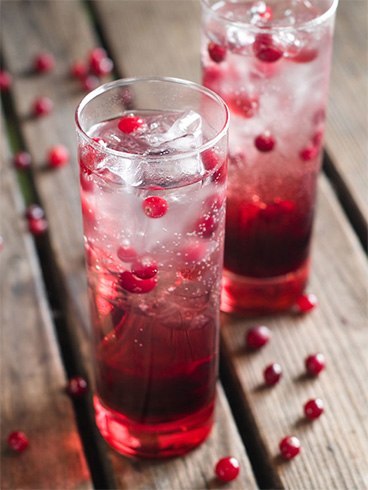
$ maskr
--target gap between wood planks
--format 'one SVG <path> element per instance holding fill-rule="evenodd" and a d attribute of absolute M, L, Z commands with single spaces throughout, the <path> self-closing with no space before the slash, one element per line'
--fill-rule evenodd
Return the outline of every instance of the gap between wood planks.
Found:
<path fill-rule="evenodd" d="M 63 365 L 68 379 L 73 376 L 80 375 L 87 377 L 77 348 L 74 344 L 70 334 L 72 330 L 68 328 L 64 302 L 65 292 L 63 282 L 52 253 L 48 232 L 35 239 L 35 246 L 40 265 L 46 293 L 52 314 L 59 348 Z M 106 456 L 106 452 L 94 422 L 94 415 L 90 399 L 82 398 L 80 399 L 72 399 L 75 416 L 86 459 L 94 486 L 98 489 L 115 489 L 116 485 L 112 478 L 113 473 Z M 1 97 L 5 119 L 6 130 L 13 155 L 17 151 L 26 150 L 25 144 L 19 128 L 11 94 L 9 93 Z M 21 191 L 26 205 L 33 203 L 41 204 L 31 172 L 19 171 L 17 175 Z"/>

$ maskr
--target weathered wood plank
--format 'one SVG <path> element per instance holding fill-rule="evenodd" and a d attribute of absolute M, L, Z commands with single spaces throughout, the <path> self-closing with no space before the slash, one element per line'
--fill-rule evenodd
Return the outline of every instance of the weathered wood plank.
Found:
<path fill-rule="evenodd" d="M 34 177 L 40 197 L 49 218 L 51 244 L 65 295 L 65 305 L 69 319 L 76 330 L 79 344 L 84 354 L 85 363 L 89 365 L 88 342 L 88 317 L 85 298 L 85 275 L 82 257 L 82 237 L 77 179 L 76 153 L 74 132 L 73 113 L 81 94 L 75 91 L 76 85 L 66 77 L 70 60 L 83 56 L 95 42 L 92 29 L 87 20 L 86 13 L 78 2 L 50 1 L 26 3 L 26 8 L 22 9 L 23 3 L 8 1 L 3 5 L 4 29 L 4 55 L 11 72 L 15 74 L 14 91 L 16 109 L 21 119 L 22 134 L 35 162 Z M 249 464 L 226 401 L 220 390 L 217 414 L 217 424 L 213 434 L 207 443 L 187 457 L 164 463 L 135 463 L 116 455 L 112 450 L 107 449 L 109 456 L 113 461 L 119 488 L 172 488 L 176 490 L 190 488 L 216 488 L 221 485 L 213 479 L 213 464 L 216 459 L 228 453 L 233 453 L 240 459 L 243 477 L 229 488 L 240 488 L 245 485 L 249 488 L 257 488 Z M 44 77 L 24 75 L 32 57 L 41 47 L 52 50 L 56 56 L 57 66 L 55 73 Z M 68 146 L 72 153 L 72 165 L 54 172 L 44 170 L 45 153 L 49 145 L 60 142 Z M 44 92 L 54 100 L 55 108 L 54 113 L 43 120 L 30 120 L 26 117 L 33 97 Z M 22 45 L 26 37 L 29 41 Z"/>
<path fill-rule="evenodd" d="M 0 170 L 2 222 L 1 231 L 4 243 L 0 256 L 1 296 L 1 327 L 2 331 L 0 364 L 1 370 L 1 407 L 3 440 L 1 482 L 1 489 L 50 489 L 50 483 L 53 488 L 74 489 L 90 489 L 92 485 L 76 426 L 71 403 L 65 392 L 66 379 L 57 345 L 50 309 L 46 298 L 38 261 L 32 239 L 27 231 L 23 215 L 24 211 L 15 176 L 9 163 L 9 155 L 3 130 L 0 131 L 2 141 Z M 23 430 L 30 439 L 30 447 L 22 454 L 16 455 L 4 447 L 7 434 L 15 430 Z"/>
<path fill-rule="evenodd" d="M 368 219 L 368 174 L 367 170 L 368 152 L 367 117 L 368 95 L 368 61 L 366 53 L 368 34 L 368 2 L 364 0 L 340 0 L 337 12 L 330 96 L 326 144 L 333 166 L 331 170 L 332 176 L 343 194 L 342 198 L 351 210 L 355 214 L 362 233 L 367 233 Z"/>

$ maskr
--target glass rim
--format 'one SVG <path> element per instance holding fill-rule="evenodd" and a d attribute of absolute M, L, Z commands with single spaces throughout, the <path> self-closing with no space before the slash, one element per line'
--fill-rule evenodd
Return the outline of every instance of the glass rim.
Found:
<path fill-rule="evenodd" d="M 325 22 L 325 21 L 333 16 L 338 6 L 339 0 L 331 0 L 331 5 L 324 12 L 312 19 L 305 22 L 303 22 L 296 26 L 277 26 L 255 25 L 248 22 L 236 21 L 229 19 L 224 15 L 219 14 L 219 12 L 213 9 L 213 5 L 211 4 L 211 0 L 201 0 L 201 4 L 218 19 L 227 24 L 238 28 L 249 29 L 255 31 L 260 31 L 269 33 L 272 32 L 278 32 L 282 31 L 293 32 L 310 28 L 315 27 Z M 225 0 L 225 3 L 237 3 L 237 2 Z"/>
<path fill-rule="evenodd" d="M 103 152 L 116 157 L 133 159 L 134 158 L 143 158 L 147 160 L 161 160 L 165 157 L 165 160 L 177 160 L 191 157 L 199 154 L 215 146 L 217 142 L 221 140 L 227 132 L 229 127 L 230 114 L 227 105 L 221 97 L 211 90 L 195 82 L 173 77 L 148 77 L 135 77 L 118 79 L 101 85 L 84 96 L 78 105 L 75 112 L 75 121 L 78 132 L 91 146 L 100 152 Z M 175 85 L 188 87 L 207 96 L 218 104 L 224 110 L 224 122 L 221 128 L 214 137 L 196 148 L 171 155 L 147 155 L 118 151 L 102 146 L 91 137 L 88 134 L 82 127 L 80 119 L 83 110 L 87 104 L 103 93 L 111 89 L 121 86 L 127 86 L 138 82 L 158 83 L 165 82 L 175 84 Z"/>

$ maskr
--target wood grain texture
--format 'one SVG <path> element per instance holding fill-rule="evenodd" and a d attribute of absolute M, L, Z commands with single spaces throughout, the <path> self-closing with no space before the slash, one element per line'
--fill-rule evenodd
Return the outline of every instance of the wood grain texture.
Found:
<path fill-rule="evenodd" d="M 368 221 L 368 142 L 367 119 L 368 95 L 368 60 L 367 55 L 368 29 L 368 2 L 364 0 L 340 0 L 337 12 L 333 58 L 326 144 L 338 179 L 343 181 L 346 187 L 346 194 L 343 198 L 351 200 L 361 214 L 367 228 Z"/>
<path fill-rule="evenodd" d="M 64 302 L 70 325 L 75 328 L 76 338 L 86 365 L 90 364 L 88 344 L 88 316 L 86 304 L 85 274 L 83 260 L 79 196 L 77 186 L 77 166 L 73 116 L 76 105 L 82 94 L 77 89 L 76 83 L 70 80 L 67 75 L 71 60 L 84 56 L 96 42 L 93 29 L 88 22 L 87 14 L 79 2 L 54 1 L 32 2 L 6 1 L 3 6 L 4 30 L 4 55 L 7 65 L 15 76 L 13 95 L 22 133 L 35 162 L 33 174 L 38 192 L 49 219 L 51 244 L 65 295 Z M 215 460 L 229 453 L 235 454 L 240 460 L 242 468 L 242 477 L 228 488 L 256 488 L 249 463 L 226 401 L 220 389 L 216 427 L 209 441 L 187 457 L 164 463 L 136 463 L 117 455 L 106 446 L 107 455 L 113 460 L 118 488 L 172 488 L 176 490 L 192 488 L 220 488 L 221 484 L 213 478 L 213 465 Z M 30 76 L 27 72 L 32 56 L 42 48 L 51 50 L 56 55 L 57 69 L 53 74 L 42 76 Z M 45 169 L 45 153 L 53 143 L 63 143 L 69 148 L 72 156 L 71 165 L 54 172 Z M 54 99 L 55 110 L 49 117 L 39 120 L 29 119 L 29 108 L 32 100 L 42 92 Z"/>
<path fill-rule="evenodd" d="M 46 299 L 38 261 L 32 239 L 27 230 L 23 215 L 24 211 L 14 173 L 10 165 L 4 132 L 0 131 L 2 143 L 0 169 L 2 222 L 1 231 L 4 242 L 0 257 L 1 295 L 1 413 L 2 417 L 1 486 L 2 490 L 59 488 L 66 489 L 90 489 L 92 485 L 75 423 L 71 402 L 65 392 L 66 381 L 58 349 L 50 310 Z M 15 430 L 23 430 L 30 439 L 30 447 L 22 454 L 12 453 L 6 446 L 7 434 Z"/>

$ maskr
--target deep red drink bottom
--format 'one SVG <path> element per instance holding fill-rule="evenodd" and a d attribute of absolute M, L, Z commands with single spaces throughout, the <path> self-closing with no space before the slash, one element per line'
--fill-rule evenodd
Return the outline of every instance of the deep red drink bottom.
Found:
<path fill-rule="evenodd" d="M 96 423 L 102 435 L 109 444 L 121 454 L 146 458 L 162 458 L 179 456 L 193 449 L 204 441 L 210 433 L 213 425 L 214 411 L 214 402 L 195 413 L 176 421 L 156 424 L 146 424 L 138 423 L 119 413 L 105 407 L 96 395 L 94 401 Z"/>
<path fill-rule="evenodd" d="M 306 260 L 303 265 L 296 270 L 283 275 L 270 278 L 256 278 L 237 275 L 225 269 L 222 281 L 221 310 L 228 313 L 236 313 L 244 315 L 252 315 L 274 313 L 284 311 L 292 307 L 295 303 L 297 299 L 303 292 L 307 284 L 309 273 L 309 260 Z"/>

